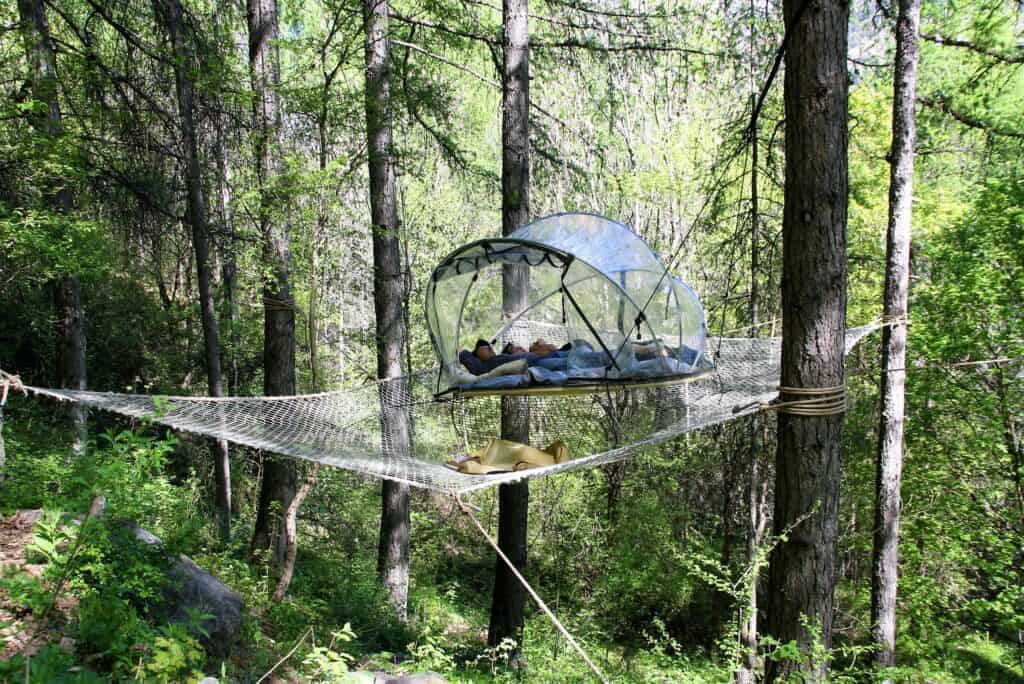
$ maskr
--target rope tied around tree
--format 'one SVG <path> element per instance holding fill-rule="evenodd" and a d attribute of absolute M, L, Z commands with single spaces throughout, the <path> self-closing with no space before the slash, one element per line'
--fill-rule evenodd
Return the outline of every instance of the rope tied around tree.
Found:
<path fill-rule="evenodd" d="M 18 391 L 24 394 L 27 394 L 25 389 L 18 375 L 8 373 L 0 369 L 0 420 L 2 420 L 2 410 L 7 401 L 10 390 Z"/>
<path fill-rule="evenodd" d="M 783 386 L 778 387 L 780 394 L 778 398 L 769 402 L 761 402 L 758 409 L 763 412 L 773 410 L 790 415 L 803 416 L 827 416 L 843 414 L 846 410 L 846 394 L 844 385 L 820 388 L 789 387 Z M 784 400 L 785 395 L 800 397 L 795 399 Z"/>
<path fill-rule="evenodd" d="M 268 295 L 264 295 L 262 300 L 265 309 L 269 311 L 291 311 L 295 309 L 295 304 L 294 299 L 279 299 Z"/>
<path fill-rule="evenodd" d="M 912 323 L 907 313 L 902 313 L 900 314 L 886 314 L 880 317 L 879 321 L 880 327 L 890 327 L 902 325 L 908 326 Z"/>
<path fill-rule="evenodd" d="M 5 445 L 3 437 L 3 433 L 4 419 L 3 410 L 8 398 L 10 389 L 27 394 L 19 376 L 10 374 L 0 369 L 0 483 L 5 479 L 4 469 L 6 462 Z"/>

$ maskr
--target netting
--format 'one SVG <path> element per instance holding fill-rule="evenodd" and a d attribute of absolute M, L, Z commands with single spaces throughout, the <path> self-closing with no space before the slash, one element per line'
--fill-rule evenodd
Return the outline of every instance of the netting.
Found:
<path fill-rule="evenodd" d="M 708 349 L 715 357 L 717 371 L 671 386 L 596 389 L 586 394 L 529 396 L 518 399 L 520 410 L 529 411 L 530 444 L 539 448 L 560 439 L 569 448 L 570 460 L 564 463 L 514 472 L 477 475 L 460 473 L 446 463 L 471 453 L 499 434 L 501 422 L 501 396 L 433 396 L 437 369 L 352 390 L 284 397 L 218 398 L 157 396 L 24 387 L 30 393 L 70 401 L 132 417 L 146 419 L 182 431 L 224 439 L 243 445 L 441 492 L 463 494 L 504 483 L 620 461 L 649 446 L 757 411 L 759 403 L 775 398 L 779 381 L 781 338 L 709 338 Z M 878 326 L 866 326 L 846 331 L 847 354 L 859 340 Z M 407 419 L 408 434 L 392 428 L 401 418 Z"/>

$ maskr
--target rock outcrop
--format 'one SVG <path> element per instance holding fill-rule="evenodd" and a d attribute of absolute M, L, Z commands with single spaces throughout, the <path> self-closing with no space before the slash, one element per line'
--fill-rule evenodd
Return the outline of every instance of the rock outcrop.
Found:
<path fill-rule="evenodd" d="M 199 613 L 208 615 L 200 624 L 207 634 L 200 639 L 203 645 L 212 655 L 225 656 L 240 630 L 243 605 L 241 597 L 210 573 L 202 569 L 188 556 L 180 554 L 176 557 L 169 558 L 170 566 L 167 572 L 167 582 L 160 605 L 153 606 L 156 612 L 165 615 L 170 622 L 184 624 L 189 623 L 192 614 Z M 149 531 L 130 521 L 123 521 L 122 525 L 131 532 L 136 540 L 147 545 L 163 546 L 163 542 Z"/>

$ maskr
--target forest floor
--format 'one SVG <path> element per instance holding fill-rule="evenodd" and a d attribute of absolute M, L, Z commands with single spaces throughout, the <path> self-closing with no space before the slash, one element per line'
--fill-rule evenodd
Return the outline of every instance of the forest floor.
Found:
<path fill-rule="evenodd" d="M 0 681 L 21 682 L 29 658 L 34 681 L 57 681 L 72 671 L 84 683 L 123 680 L 198 681 L 204 674 L 240 684 L 254 682 L 271 670 L 284 681 L 340 681 L 349 671 L 434 672 L 457 684 L 586 683 L 594 680 L 586 666 L 572 653 L 541 612 L 529 605 L 523 646 L 528 672 L 508 671 L 501 649 L 487 649 L 485 639 L 494 560 L 467 525 L 449 510 L 439 515 L 434 501 L 414 498 L 414 546 L 409 624 L 396 623 L 378 587 L 375 550 L 380 489 L 341 472 L 327 472 L 307 506 L 296 571 L 286 601 L 271 601 L 275 578 L 265 564 L 249 562 L 250 501 L 244 501 L 231 542 L 219 541 L 204 506 L 206 477 L 195 472 L 172 479 L 173 444 L 137 432 L 111 432 L 83 458 L 69 463 L 64 448 L 54 442 L 51 418 L 43 413 L 7 423 L 8 457 L 0 505 L 0 649 Z M 588 547 L 591 554 L 608 554 L 603 566 L 591 560 L 590 597 L 577 594 L 581 560 L 573 546 L 537 546 L 533 560 L 538 589 L 615 683 L 627 684 L 727 684 L 732 681 L 725 641 L 716 654 L 699 632 L 709 589 L 686 573 L 677 555 L 655 554 L 648 542 L 657 534 L 647 527 L 616 537 L 614 548 Z M 70 544 L 85 528 L 62 524 L 50 511 L 84 512 L 97 491 L 108 495 L 110 515 L 139 522 L 239 594 L 245 602 L 240 636 L 223 659 L 207 655 L 188 628 L 165 624 L 141 608 L 159 586 L 165 570 L 153 559 L 123 545 L 100 524 L 84 537 L 77 555 Z M 892 678 L 902 684 L 1024 684 L 1023 652 L 997 634 L 943 623 L 922 634 L 905 633 L 900 643 L 900 666 Z M 876 680 L 866 661 L 863 634 L 852 632 L 833 650 L 833 682 L 868 684 Z M 565 499 L 565 489 L 583 480 L 568 476 L 554 488 L 537 487 L 533 506 Z M 836 596 L 847 612 L 863 611 L 864 597 L 848 582 Z M 53 586 L 61 575 L 68 578 L 55 606 Z M 658 512 L 643 508 L 633 520 L 649 520 Z"/>
<path fill-rule="evenodd" d="M 74 608 L 74 600 L 68 597 L 55 603 L 55 611 L 52 617 L 41 619 L 33 615 L 27 606 L 14 602 L 10 595 L 5 592 L 0 594 L 0 638 L 2 642 L 0 658 L 7 660 L 16 655 L 32 657 L 48 644 L 56 642 L 68 650 L 73 649 L 73 642 L 61 637 L 61 625 L 67 621 Z M 32 543 L 34 536 L 33 529 L 43 516 L 43 510 L 20 510 L 9 516 L 0 516 L 0 574 L 6 576 L 19 575 L 35 578 L 41 578 L 46 564 L 29 562 L 27 547 Z"/>

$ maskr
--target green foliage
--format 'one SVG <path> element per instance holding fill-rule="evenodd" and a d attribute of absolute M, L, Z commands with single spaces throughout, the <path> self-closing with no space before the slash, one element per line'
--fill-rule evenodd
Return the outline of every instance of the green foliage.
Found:
<path fill-rule="evenodd" d="M 455 661 L 451 654 L 447 652 L 445 640 L 441 635 L 433 634 L 429 631 L 425 631 L 420 634 L 415 642 L 409 644 L 407 649 L 417 668 L 439 671 L 449 671 L 454 669 Z"/>
<path fill-rule="evenodd" d="M 206 654 L 195 635 L 184 626 L 171 624 L 160 629 L 161 634 L 153 639 L 151 660 L 145 664 L 146 678 L 164 682 L 203 679 L 203 673 L 200 668 L 206 662 Z"/>
<path fill-rule="evenodd" d="M 42 614 L 51 608 L 53 597 L 52 591 L 48 590 L 38 578 L 31 575 L 9 567 L 5 567 L 0 578 L 0 590 L 12 605 L 20 606 L 34 614 Z"/>
<path fill-rule="evenodd" d="M 51 644 L 42 648 L 35 656 L 28 658 L 18 654 L 7 660 L 0 659 L 0 680 L 14 684 L 27 684 L 31 682 L 46 682 L 56 684 L 101 684 L 110 680 L 88 668 L 76 664 L 73 655 Z"/>
<path fill-rule="evenodd" d="M 302 662 L 308 669 L 310 680 L 330 682 L 345 682 L 354 660 L 352 655 L 342 650 L 336 650 L 336 646 L 340 647 L 353 641 L 356 637 L 349 623 L 345 624 L 340 630 L 331 632 L 330 642 L 325 646 L 314 646 L 305 657 Z"/>
<path fill-rule="evenodd" d="M 74 629 L 77 651 L 82 659 L 115 678 L 142 677 L 159 681 L 177 681 L 202 678 L 201 667 L 205 664 L 206 655 L 198 641 L 198 635 L 194 627 L 170 624 L 154 627 L 140 617 L 139 611 L 127 601 L 118 597 L 112 592 L 87 592 L 81 599 Z"/>
<path fill-rule="evenodd" d="M 55 592 L 77 597 L 75 654 L 48 647 L 30 662 L 34 681 L 93 681 L 97 678 L 188 680 L 206 666 L 226 680 L 256 681 L 308 631 L 331 638 L 300 646 L 290 664 L 311 678 L 339 679 L 355 667 L 434 668 L 453 681 L 584 682 L 591 676 L 539 613 L 527 615 L 525 675 L 505 669 L 508 644 L 488 649 L 479 637 L 488 620 L 493 558 L 470 530 L 439 515 L 435 500 L 414 497 L 411 624 L 395 621 L 375 575 L 379 489 L 342 472 L 327 472 L 301 513 L 299 560 L 288 601 L 270 601 L 276 578 L 268 567 L 247 562 L 257 476 L 249 451 L 233 451 L 236 514 L 231 543 L 214 540 L 210 528 L 210 457 L 204 441 L 170 437 L 154 426 L 130 430 L 112 417 L 93 412 L 89 455 L 69 460 L 67 423 L 52 408 L 14 396 L 7 408 L 1 510 L 83 511 L 95 494 L 105 494 L 111 519 L 133 519 L 165 539 L 166 550 L 141 547 L 118 525 L 74 525 L 50 513 L 38 526 L 30 560 L 46 563 L 42 580 L 8 571 L 0 585 L 6 599 L 38 615 L 52 611 Z M 1022 504 L 1016 486 L 1024 471 L 1012 438 L 1023 433 L 1019 363 L 946 369 L 941 364 L 1024 354 L 1024 248 L 1019 130 L 1024 99 L 1019 54 L 1019 8 L 1003 0 L 925 4 L 919 93 L 958 112 L 960 122 L 930 104 L 919 107 L 909 382 L 897 679 L 909 682 L 1020 682 Z M 21 31 L 0 31 L 0 364 L 37 384 L 52 384 L 56 361 L 50 279 L 75 273 L 83 280 L 90 386 L 104 391 L 206 393 L 191 237 L 184 213 L 180 136 L 167 46 L 146 4 L 111 8 L 113 23 L 90 2 L 56 0 L 44 4 L 57 47 L 57 83 L 65 134 L 55 139 L 35 127 L 46 106 L 31 98 Z M 531 8 L 532 211 L 595 210 L 628 221 L 696 283 L 709 309 L 711 332 L 744 324 L 752 276 L 761 284 L 761 320 L 778 317 L 783 181 L 781 87 L 768 93 L 756 142 L 760 160 L 760 268 L 751 274 L 749 147 L 743 143 L 753 75 L 766 72 L 780 35 L 779 7 L 691 4 L 588 8 L 560 1 Z M 741 562 L 743 474 L 728 472 L 739 432 L 709 431 L 640 455 L 625 467 L 618 502 L 609 501 L 611 474 L 595 470 L 531 485 L 530 578 L 615 681 L 628 682 L 728 682 L 736 656 L 735 619 L 767 556 Z M 298 340 L 297 378 L 300 392 L 312 386 L 310 314 L 318 303 L 319 388 L 363 382 L 374 375 L 373 274 L 366 205 L 362 22 L 359 12 L 339 1 L 280 1 L 283 126 L 273 214 L 289 227 Z M 500 230 L 500 99 L 493 52 L 472 35 L 500 43 L 500 10 L 492 3 L 393 2 L 392 90 L 398 199 L 413 369 L 435 363 L 420 304 L 431 267 L 456 245 Z M 237 369 L 231 393 L 258 395 L 263 381 L 262 245 L 253 225 L 260 184 L 252 163 L 251 98 L 240 6 L 189 1 L 185 38 L 195 53 L 202 175 L 212 223 L 214 263 L 237 265 L 235 312 L 228 307 L 224 277 L 216 273 L 224 367 Z M 835 679 L 872 680 L 866 660 L 876 416 L 874 350 L 865 344 L 854 360 L 854 405 L 846 423 L 836 638 L 832 652 L 768 643 L 772 656 L 831 662 Z M 892 76 L 857 65 L 850 99 L 849 322 L 856 325 L 876 317 L 882 284 Z M 146 608 L 160 594 L 167 553 L 186 552 L 243 596 L 247 609 L 239 651 L 223 663 L 205 663 L 194 628 L 170 626 Z M 887 43 L 885 16 L 853 34 Z M 24 659 L 0 663 L 0 679 L 23 679 Z M 1 25 L 19 27 L 16 2 L 0 6 Z M 635 41 L 689 50 L 618 50 Z M 53 199 L 62 190 L 74 196 L 71 211 L 59 211 Z M 940 46 L 936 34 L 968 45 Z M 481 497 L 490 520 L 496 504 Z"/>
<path fill-rule="evenodd" d="M 119 679 L 144 677 L 156 681 L 179 681 L 199 677 L 207 656 L 197 640 L 201 633 L 197 619 L 190 625 L 161 624 L 165 616 L 153 612 L 164 596 L 169 549 L 136 541 L 133 529 L 118 521 L 130 516 L 160 530 L 162 520 L 180 535 L 188 535 L 188 490 L 170 485 L 167 476 L 167 458 L 176 442 L 129 431 L 106 432 L 88 455 L 71 462 L 54 454 L 35 456 L 23 449 L 21 438 L 15 438 L 5 490 L 9 503 L 23 504 L 28 493 L 8 488 L 24 477 L 43 476 L 54 484 L 52 489 L 37 479 L 37 494 L 66 510 L 83 510 L 95 494 L 108 493 L 107 518 L 77 523 L 56 513 L 45 513 L 36 526 L 32 543 L 25 548 L 29 562 L 44 564 L 42 577 L 8 571 L 0 584 L 7 601 L 22 605 L 40 621 L 54 615 L 55 603 L 74 597 L 70 631 L 76 641 L 74 655 L 51 647 L 30 663 L 34 673 L 53 672 L 54 681 L 93 681 L 95 671 Z"/>

